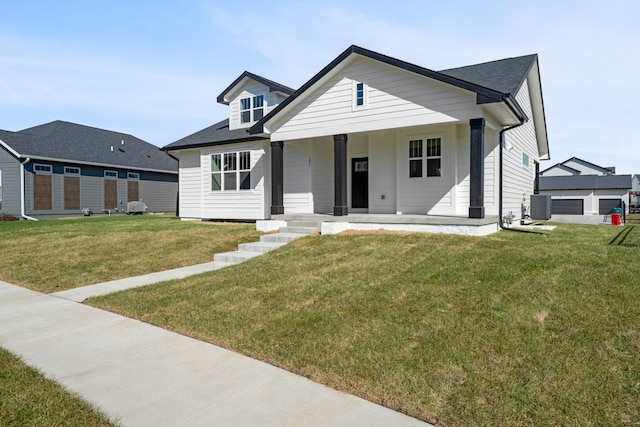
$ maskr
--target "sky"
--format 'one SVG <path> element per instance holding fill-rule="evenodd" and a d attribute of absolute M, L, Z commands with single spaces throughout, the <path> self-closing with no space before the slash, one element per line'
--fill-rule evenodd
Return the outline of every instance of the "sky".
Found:
<path fill-rule="evenodd" d="M 306 2 L 302 1 L 112 0 L 108 2 L 57 0 L 0 0 L 0 129 L 17 131 L 57 119 L 131 134 L 161 147 L 228 117 L 227 107 L 216 103 L 217 96 L 245 70 L 297 89 L 352 44 L 428 68 L 437 70 L 538 53 L 551 160 L 541 163 L 541 170 L 575 156 L 602 166 L 615 166 L 617 174 L 640 174 L 640 0 L 579 1 L 547 0 L 472 1 L 388 0 Z"/>

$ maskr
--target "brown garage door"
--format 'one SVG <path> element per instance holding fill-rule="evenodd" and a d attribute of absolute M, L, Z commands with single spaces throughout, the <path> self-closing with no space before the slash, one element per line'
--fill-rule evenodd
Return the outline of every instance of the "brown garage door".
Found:
<path fill-rule="evenodd" d="M 117 206 L 117 180 L 110 180 L 104 179 L 104 209 L 115 209 Z"/>
<path fill-rule="evenodd" d="M 583 208 L 584 200 L 582 199 L 552 199 L 551 204 L 551 213 L 557 215 L 583 215 L 584 211 L 584 206 Z"/>
<path fill-rule="evenodd" d="M 64 177 L 64 210 L 80 210 L 80 177 Z"/>
<path fill-rule="evenodd" d="M 34 177 L 33 187 L 34 201 L 34 210 L 52 210 L 52 175 L 47 175 L 35 174 Z"/>
<path fill-rule="evenodd" d="M 139 182 L 137 181 L 128 181 L 127 196 L 127 200 L 130 201 L 138 201 L 139 199 Z"/>

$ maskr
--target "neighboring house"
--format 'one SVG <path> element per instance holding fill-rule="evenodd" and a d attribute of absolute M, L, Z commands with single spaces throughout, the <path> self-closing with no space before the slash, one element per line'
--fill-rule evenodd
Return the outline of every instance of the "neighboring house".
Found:
<path fill-rule="evenodd" d="M 0 130 L 0 212 L 26 217 L 41 217 L 79 214 L 83 208 L 90 208 L 97 213 L 103 211 L 126 211 L 127 202 L 143 200 L 151 212 L 175 212 L 177 199 L 177 161 L 154 146 L 134 136 L 62 121 L 56 121 L 16 132 Z"/>
<path fill-rule="evenodd" d="M 437 72 L 352 45 L 300 88 L 295 90 L 248 72 L 242 74 L 220 94 L 216 101 L 229 106 L 229 118 L 162 148 L 179 158 L 180 217 L 187 219 L 280 219 L 292 214 L 323 214 L 347 221 L 355 214 L 380 214 L 433 216 L 472 220 L 467 223 L 488 225 L 495 232 L 500 218 L 511 212 L 518 218 L 532 193 L 538 162 L 549 158 L 549 152 L 537 54 Z"/>
<path fill-rule="evenodd" d="M 630 194 L 629 207 L 630 205 L 630 213 L 640 213 L 640 175 L 634 175 L 632 181 L 632 186 Z"/>
<path fill-rule="evenodd" d="M 561 216 L 570 215 L 590 216 L 591 219 L 584 222 L 602 222 L 604 218 L 612 213 L 614 208 L 622 208 L 629 205 L 629 192 L 632 187 L 632 180 L 631 175 L 615 175 L 615 167 L 604 167 L 573 157 L 540 172 L 539 183 L 540 194 L 546 194 L 551 195 L 551 211 L 554 220 L 562 219 Z"/>

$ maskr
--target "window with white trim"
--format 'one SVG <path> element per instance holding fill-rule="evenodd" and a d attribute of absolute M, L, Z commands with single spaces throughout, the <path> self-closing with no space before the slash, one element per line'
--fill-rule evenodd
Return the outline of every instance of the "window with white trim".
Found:
<path fill-rule="evenodd" d="M 118 178 L 118 174 L 117 171 L 107 170 L 105 170 L 104 173 L 104 177 L 107 178 Z"/>
<path fill-rule="evenodd" d="M 258 95 L 256 96 L 240 99 L 240 115 L 241 123 L 247 123 L 256 122 L 260 120 L 264 117 L 264 95 Z"/>
<path fill-rule="evenodd" d="M 358 82 L 354 81 L 352 87 L 352 110 L 365 109 L 367 106 L 367 88 L 366 84 L 362 82 Z"/>
<path fill-rule="evenodd" d="M 530 165 L 530 160 L 529 156 L 525 153 L 523 151 L 522 156 L 522 166 L 526 168 L 528 168 Z"/>
<path fill-rule="evenodd" d="M 423 177 L 423 141 L 420 139 L 416 140 L 409 140 L 409 178 Z"/>
<path fill-rule="evenodd" d="M 127 175 L 127 179 L 138 180 L 140 179 L 140 175 L 141 174 L 137 173 L 128 172 Z"/>
<path fill-rule="evenodd" d="M 228 191 L 249 190 L 251 187 L 251 155 L 250 151 L 243 151 L 239 152 L 234 152 L 215 154 L 211 155 L 211 191 Z"/>
<path fill-rule="evenodd" d="M 424 139 L 414 139 L 409 141 L 409 178 L 420 178 L 424 176 L 429 177 L 437 177 L 441 176 L 442 157 L 442 143 L 441 138 L 428 138 Z"/>
<path fill-rule="evenodd" d="M 355 100 L 356 106 L 364 106 L 365 104 L 365 94 L 364 83 L 360 82 L 358 82 L 357 84 L 356 82 Z"/>
<path fill-rule="evenodd" d="M 81 175 L 81 172 L 80 168 L 75 167 L 71 167 L 65 166 L 64 169 L 64 174 L 67 175 L 74 175 L 78 176 Z"/>
<path fill-rule="evenodd" d="M 52 166 L 50 165 L 38 164 L 34 164 L 33 167 L 34 172 L 47 173 L 52 173 Z"/>

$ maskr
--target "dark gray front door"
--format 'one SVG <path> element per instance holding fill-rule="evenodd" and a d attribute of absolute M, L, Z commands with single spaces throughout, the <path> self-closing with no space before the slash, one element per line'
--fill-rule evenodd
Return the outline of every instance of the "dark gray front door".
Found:
<path fill-rule="evenodd" d="M 352 158 L 352 208 L 368 208 L 368 158 Z"/>

